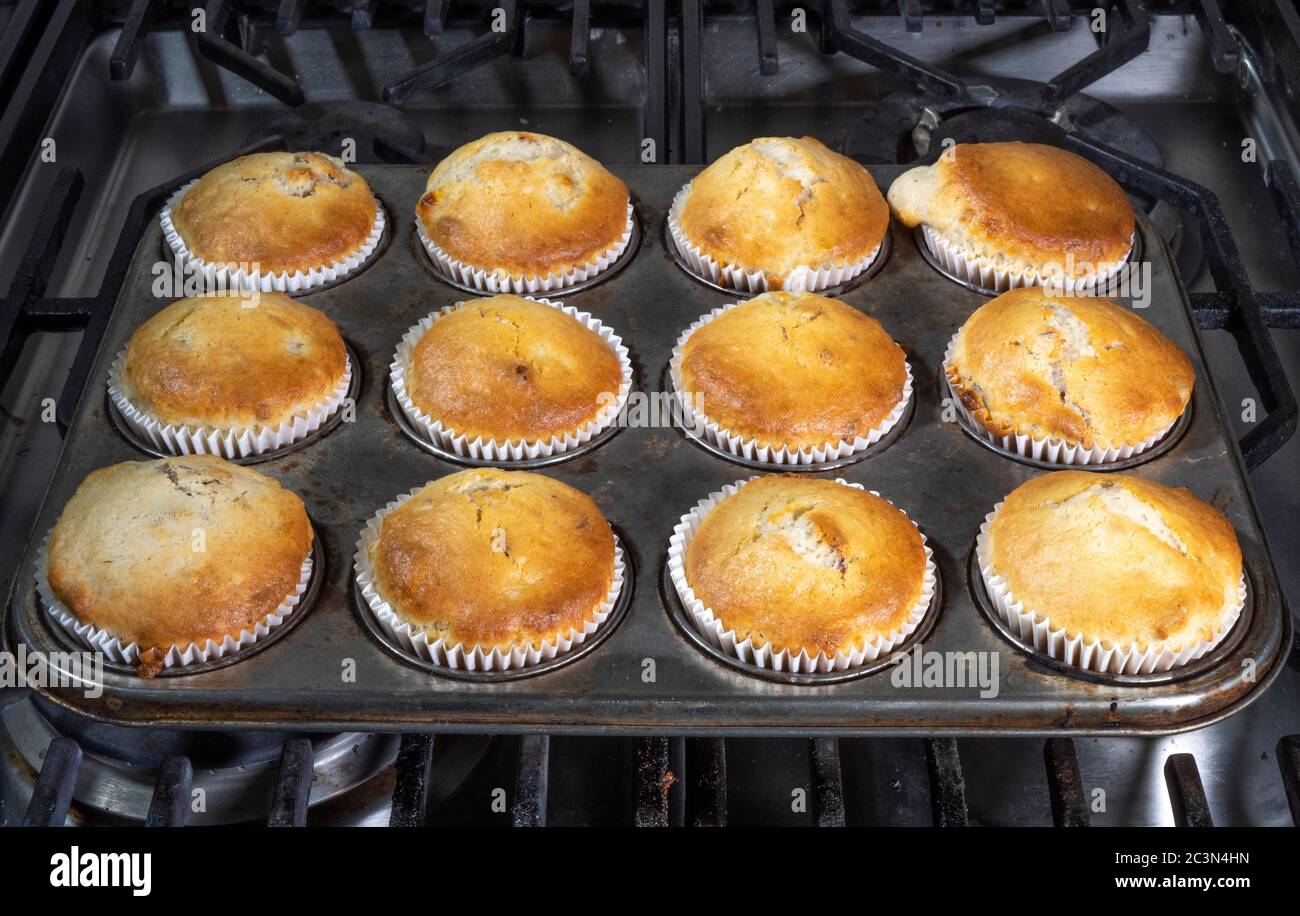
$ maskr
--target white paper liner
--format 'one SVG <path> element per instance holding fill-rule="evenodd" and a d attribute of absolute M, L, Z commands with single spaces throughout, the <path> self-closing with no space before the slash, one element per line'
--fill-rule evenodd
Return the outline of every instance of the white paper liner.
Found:
<path fill-rule="evenodd" d="M 847 459 L 873 446 L 888 434 L 904 416 L 913 394 L 913 380 L 909 364 L 904 360 L 905 378 L 902 397 L 883 421 L 864 435 L 851 440 L 839 440 L 818 446 L 793 449 L 788 446 L 776 447 L 736 433 L 712 420 L 702 411 L 696 410 L 682 380 L 681 369 L 686 341 L 693 333 L 714 320 L 726 311 L 743 303 L 731 303 L 715 309 L 698 319 L 679 336 L 670 360 L 670 375 L 683 426 L 703 438 L 705 442 L 736 457 L 777 467 L 804 466 Z"/>
<path fill-rule="evenodd" d="M 988 533 L 990 525 L 1005 502 L 999 502 L 986 517 L 976 541 L 977 559 L 986 592 L 994 609 L 1022 644 L 1038 653 L 1077 668 L 1100 673 L 1123 674 L 1144 674 L 1169 671 L 1205 655 L 1225 638 L 1238 620 L 1247 600 L 1247 586 L 1244 571 L 1240 580 L 1236 604 L 1224 610 L 1223 619 L 1209 641 L 1196 641 L 1186 647 L 1159 641 L 1144 647 L 1135 642 L 1122 645 L 1080 633 L 1072 636 L 1062 627 L 1054 627 L 1047 615 L 1026 608 L 1011 592 L 1005 580 L 992 569 Z"/>
<path fill-rule="evenodd" d="M 407 654 L 437 666 L 466 671 L 505 671 L 531 667 L 566 654 L 582 644 L 605 624 L 616 605 L 624 584 L 625 568 L 622 547 L 616 536 L 613 582 L 606 597 L 583 624 L 582 629 L 572 628 L 567 635 L 542 641 L 539 645 L 519 644 L 504 652 L 496 646 L 485 652 L 482 646 L 461 644 L 449 645 L 443 637 L 431 641 L 422 629 L 402 619 L 375 586 L 369 552 L 379 538 L 384 518 L 421 490 L 421 485 L 390 502 L 370 519 L 362 530 L 354 555 L 354 574 L 357 587 L 371 614 L 387 636 Z"/>
<path fill-rule="evenodd" d="M 602 338 L 619 359 L 621 379 L 619 389 L 614 400 L 602 407 L 594 419 L 576 429 L 546 440 L 536 439 L 500 440 L 477 437 L 473 439 L 423 412 L 414 402 L 407 391 L 405 381 L 414 347 L 436 320 L 462 307 L 467 303 L 459 302 L 426 316 L 408 330 L 399 344 L 390 367 L 390 384 L 401 409 L 416 431 L 432 444 L 462 457 L 478 460 L 508 463 L 557 456 L 584 445 L 606 430 L 617 420 L 629 397 L 632 381 L 632 368 L 629 352 L 619 336 L 592 315 L 567 305 L 542 298 L 524 297 L 559 309 Z"/>
<path fill-rule="evenodd" d="M 942 368 L 944 385 L 953 404 L 972 430 L 999 449 L 1019 456 L 1062 466 L 1091 466 L 1129 459 L 1146 451 L 1165 438 L 1178 423 L 1177 419 L 1142 442 L 1118 444 L 1096 444 L 1090 448 L 1085 448 L 1082 443 L 1070 444 L 1064 440 L 1050 437 L 1037 438 L 1021 433 L 999 435 L 989 430 L 966 408 L 961 399 L 952 388 L 948 373 L 958 336 L 954 334 L 946 348 Z"/>
<path fill-rule="evenodd" d="M 236 635 L 227 635 L 219 642 L 209 639 L 201 645 L 193 643 L 183 646 L 173 645 L 165 648 L 161 663 L 164 669 L 194 665 L 234 654 L 253 644 L 289 619 L 298 607 L 309 585 L 314 563 L 314 546 L 308 553 L 301 566 L 300 578 L 295 588 L 276 609 L 255 625 L 252 631 L 242 630 Z M 64 603 L 56 597 L 48 581 L 48 549 L 52 528 L 37 554 L 35 574 L 37 592 L 46 613 L 79 643 L 92 651 L 102 653 L 107 661 L 133 667 L 140 666 L 141 647 L 134 643 L 125 643 L 105 630 L 79 620 Z"/>
<path fill-rule="evenodd" d="M 922 235 L 926 247 L 949 273 L 984 290 L 1000 293 L 1022 287 L 1037 286 L 1064 291 L 1068 294 L 1086 294 L 1101 284 L 1106 284 L 1126 266 L 1133 252 L 1133 243 L 1120 261 L 1107 265 L 1104 270 L 1079 278 L 1072 277 L 1056 278 L 1031 270 L 1019 271 L 1011 269 L 994 258 L 976 255 L 959 247 L 928 225 L 922 223 Z"/>
<path fill-rule="evenodd" d="M 512 275 L 503 270 L 472 265 L 456 258 L 428 237 L 419 216 L 415 220 L 417 234 L 436 270 L 457 282 L 482 292 L 518 294 L 552 292 L 571 287 L 591 279 L 611 267 L 622 255 L 629 245 L 634 227 L 635 215 L 633 205 L 629 201 L 627 209 L 627 221 L 620 239 L 587 264 L 578 267 L 543 275 Z"/>
<path fill-rule="evenodd" d="M 668 215 L 668 227 L 676 249 L 696 275 L 722 286 L 753 294 L 760 294 L 769 291 L 767 276 L 761 271 L 746 269 L 743 265 L 723 264 L 707 255 L 686 236 L 680 224 L 680 213 L 691 186 L 689 181 L 675 196 Z M 863 260 L 843 265 L 798 265 L 782 278 L 782 290 L 787 291 L 818 291 L 849 282 L 871 267 L 880 255 L 883 245 L 883 241 Z"/>
<path fill-rule="evenodd" d="M 185 275 L 194 270 L 203 276 L 205 290 L 215 291 L 234 290 L 254 290 L 290 293 L 300 292 L 340 280 L 369 260 L 374 253 L 383 235 L 387 216 L 382 205 L 375 197 L 376 217 L 369 234 L 358 251 L 340 260 L 303 271 L 273 273 L 245 270 L 237 264 L 218 264 L 209 262 L 195 255 L 190 251 L 173 222 L 172 211 L 186 192 L 196 183 L 197 179 L 186 184 L 170 197 L 159 216 L 164 238 Z"/>
<path fill-rule="evenodd" d="M 676 525 L 669 543 L 668 568 L 673 584 L 695 627 L 713 647 L 744 662 L 766 669 L 792 673 L 806 673 L 839 671 L 860 667 L 889 654 L 915 631 L 929 612 L 937 586 L 937 576 L 932 552 L 919 528 L 926 559 L 922 595 L 909 617 L 896 629 L 847 652 L 830 656 L 821 651 L 811 656 L 805 648 L 796 654 L 787 649 L 775 653 L 770 643 L 755 645 L 752 639 L 739 640 L 735 631 L 727 628 L 697 596 L 686 581 L 685 560 L 688 547 L 705 517 L 725 499 L 758 477 L 751 477 L 730 484 L 704 498 Z M 836 478 L 835 483 L 863 490 L 862 485 Z M 875 497 L 881 494 L 870 491 Z"/>
<path fill-rule="evenodd" d="M 275 427 L 265 426 L 222 428 L 164 424 L 133 404 L 121 390 L 121 381 L 126 352 L 125 348 L 117 354 L 108 374 L 108 392 L 120 415 L 137 435 L 160 451 L 172 455 L 213 454 L 229 459 L 245 458 L 277 450 L 303 439 L 316 431 L 338 411 L 347 397 L 352 378 L 350 357 L 345 358 L 345 371 L 341 381 L 327 399 L 302 414 L 296 415 Z"/>

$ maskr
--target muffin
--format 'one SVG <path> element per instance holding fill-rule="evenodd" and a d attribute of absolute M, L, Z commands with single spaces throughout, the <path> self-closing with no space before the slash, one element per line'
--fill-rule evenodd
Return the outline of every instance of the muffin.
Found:
<path fill-rule="evenodd" d="M 627 399 L 631 383 L 631 364 L 621 339 L 591 315 L 557 303 L 503 294 L 451 306 L 425 318 L 405 334 L 392 363 L 390 381 L 400 406 L 418 433 L 427 440 L 463 457 L 507 461 L 553 456 L 586 443 L 613 423 Z"/>
<path fill-rule="evenodd" d="M 313 532 L 301 499 L 271 478 L 214 456 L 202 455 L 112 465 L 89 473 L 65 506 L 42 553 L 37 588 L 53 618 L 90 648 L 104 652 L 110 660 L 138 666 L 142 676 L 231 654 L 265 636 L 293 612 L 310 576 Z"/>
<path fill-rule="evenodd" d="M 915 168 L 901 175 L 889 189 L 888 200 L 896 216 L 908 227 L 922 226 L 925 245 L 951 273 L 983 289 L 999 292 L 1022 286 L 1047 285 L 1073 290 L 1088 288 L 1114 275 L 1129 256 L 1134 241 L 1135 221 L 1133 209 L 1123 190 L 1106 172 L 1079 156 L 1051 146 L 1018 142 L 953 145 L 933 165 Z"/>
<path fill-rule="evenodd" d="M 434 169 L 416 209 L 417 230 L 435 266 L 449 277 L 478 291 L 522 293 L 558 290 L 585 281 L 609 267 L 626 250 L 632 231 L 632 213 L 627 186 L 594 160 L 566 142 L 545 135 L 518 131 L 491 134 L 456 149 Z"/>
<path fill-rule="evenodd" d="M 212 289 L 219 283 L 225 287 L 296 292 L 339 280 L 365 262 L 377 247 L 384 228 L 384 213 L 365 180 L 333 156 L 310 152 L 269 152 L 245 155 L 217 167 L 175 194 L 161 214 L 164 236 L 183 268 L 200 270 Z"/>
<path fill-rule="evenodd" d="M 438 479 L 392 502 L 369 522 L 357 546 L 356 573 L 361 592 L 378 623 L 407 653 L 440 666 L 471 670 L 503 670 L 530 666 L 568 652 L 597 630 L 610 614 L 623 582 L 622 558 L 610 526 L 588 496 L 551 478 L 524 472 L 472 469 Z"/>
<path fill-rule="evenodd" d="M 352 370 L 342 337 L 332 321 L 316 309 L 280 293 L 178 299 L 136 329 L 109 372 L 109 392 L 117 409 L 135 432 L 158 449 L 172 454 L 211 453 L 233 458 L 262 454 L 305 438 L 335 414 L 348 394 Z"/>
<path fill-rule="evenodd" d="M 688 428 L 698 431 L 709 443 L 741 458 L 783 465 L 801 465 L 849 457 L 877 442 L 899 422 L 911 397 L 911 375 L 902 350 L 876 320 L 839 301 L 807 292 L 770 292 L 745 302 L 716 309 L 692 325 L 679 339 L 670 364 L 672 379 Z"/>
<path fill-rule="evenodd" d="M 1014 290 L 996 297 L 973 313 L 950 343 L 943 368 L 957 405 L 973 427 L 995 445 L 1019 455 L 1060 464 L 1094 464 L 1130 458 L 1148 449 L 1165 437 L 1187 408 L 1196 376 L 1187 355 L 1152 325 L 1109 300 L 1080 296 L 1062 297 L 1036 287 Z"/>
<path fill-rule="evenodd" d="M 738 482 L 705 499 L 677 525 L 669 550 L 669 573 L 696 627 L 717 649 L 759 667 L 799 673 L 848 669 L 885 656 L 914 632 L 929 608 L 937 584 L 931 554 L 914 522 L 886 500 L 853 484 L 801 476 L 771 475 Z"/>
<path fill-rule="evenodd" d="M 714 283 L 752 293 L 774 290 L 818 290 L 847 282 L 867 269 L 878 256 L 888 230 L 889 210 L 870 173 L 855 161 L 833 152 L 813 137 L 796 138 L 759 138 L 732 150 L 699 173 L 675 198 L 669 216 L 669 228 L 677 248 L 696 274 Z"/>
<path fill-rule="evenodd" d="M 1088 671 L 1131 674 L 1170 670 L 1203 655 L 1226 636 L 1242 610 L 1246 596 L 1241 553 L 1231 524 L 1221 513 L 1183 488 L 1173 488 L 1133 476 L 1063 470 L 1036 477 L 1014 490 L 988 517 L 977 541 L 977 556 L 985 586 L 997 612 L 1026 646 L 1065 663 Z"/>

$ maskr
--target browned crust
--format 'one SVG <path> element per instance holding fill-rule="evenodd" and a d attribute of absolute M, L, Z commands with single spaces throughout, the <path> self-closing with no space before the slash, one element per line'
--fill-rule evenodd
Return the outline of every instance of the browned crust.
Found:
<path fill-rule="evenodd" d="M 681 376 L 685 392 L 695 395 L 709 420 L 731 431 L 773 447 L 812 448 L 864 436 L 885 421 L 902 398 L 906 379 L 905 354 L 876 320 L 839 301 L 810 293 L 769 292 L 728 310 L 690 335 L 682 349 Z"/>
<path fill-rule="evenodd" d="M 904 513 L 880 497 L 832 481 L 793 475 L 773 475 L 755 479 L 716 506 L 701 523 L 685 554 L 685 581 L 727 629 L 735 630 L 739 640 L 753 639 L 756 645 L 772 644 L 773 650 L 833 654 L 849 651 L 899 628 L 909 617 L 922 597 L 926 561 L 920 532 Z M 796 550 L 796 542 L 814 550 L 815 562 Z"/>
<path fill-rule="evenodd" d="M 914 169 L 899 177 L 889 189 L 888 200 L 898 218 L 908 226 L 927 224 L 957 246 L 977 256 L 996 260 L 1016 270 L 1048 271 L 1054 265 L 1067 274 L 1080 278 L 1101 272 L 1101 268 L 1123 260 L 1131 246 L 1136 222 L 1132 207 L 1122 188 L 1105 172 L 1082 157 L 1051 146 L 1018 142 L 955 145 L 932 165 Z M 1073 259 L 1075 270 L 1067 270 L 1067 259 Z"/>
<path fill-rule="evenodd" d="M 954 392 L 977 422 L 996 435 L 1025 434 L 1035 438 L 1054 438 L 1089 448 L 1140 443 L 1172 425 L 1188 406 L 1196 376 L 1186 354 L 1154 327 L 1129 310 L 1100 298 L 1052 296 L 1035 287 L 1010 291 L 986 303 L 971 316 L 958 334 L 947 376 Z M 1086 349 L 1078 343 L 1086 336 Z"/>
<path fill-rule="evenodd" d="M 1235 599 L 1242 572 L 1241 553 L 1231 523 L 1218 511 L 1183 488 L 1173 488 L 1131 475 L 1062 471 L 1036 477 L 1011 492 L 989 528 L 990 562 L 995 572 L 1003 577 L 1015 598 L 1069 633 L 1120 644 L 1168 641 L 1178 646 L 1211 638 L 1230 597 Z M 1098 495 L 1106 488 L 1121 488 L 1137 501 L 1133 504 L 1151 509 L 1185 547 L 1186 554 L 1125 515 L 1107 510 Z"/>
<path fill-rule="evenodd" d="M 406 381 L 408 394 L 423 412 L 463 435 L 499 440 L 546 439 L 572 432 L 591 421 L 617 397 L 622 379 L 621 364 L 613 349 L 600 336 L 558 308 L 509 294 L 474 300 L 435 321 L 413 349 Z"/>
<path fill-rule="evenodd" d="M 251 264 L 264 273 L 297 272 L 331 265 L 361 251 L 374 226 L 378 205 L 366 181 L 335 158 L 314 152 L 270 152 L 243 156 L 209 171 L 185 193 L 172 212 L 173 224 L 192 254 L 213 264 Z"/>
<path fill-rule="evenodd" d="M 133 405 L 163 423 L 217 428 L 277 426 L 324 402 L 340 386 L 346 371 L 346 350 L 336 325 L 320 311 L 280 293 L 260 293 L 247 297 L 230 296 L 181 299 L 167 306 L 136 329 L 127 346 L 122 375 L 122 392 Z"/>
<path fill-rule="evenodd" d="M 868 171 L 853 160 L 829 150 L 813 137 L 793 138 L 760 138 L 732 150 L 695 176 L 680 213 L 679 223 L 688 240 L 717 262 L 763 272 L 771 289 L 783 289 L 783 278 L 797 267 L 843 266 L 864 260 L 882 243 L 888 227 L 889 209 Z"/>
<path fill-rule="evenodd" d="M 251 630 L 295 591 L 312 539 L 312 530 L 302 501 L 272 478 L 213 456 L 189 456 L 142 462 L 125 462 L 96 470 L 85 478 L 64 508 L 49 541 L 49 583 L 54 593 L 78 619 L 107 631 L 124 642 L 157 648 L 216 640 Z"/>
<path fill-rule="evenodd" d="M 597 162 L 571 145 L 549 136 L 521 131 L 490 134 L 455 150 L 434 169 L 415 211 L 428 237 L 450 255 L 468 264 L 511 276 L 536 276 L 562 272 L 586 265 L 619 242 L 627 226 L 628 191 L 626 185 Z"/>
<path fill-rule="evenodd" d="M 423 629 L 430 638 L 492 650 L 556 639 L 589 621 L 612 587 L 615 555 L 613 533 L 591 498 L 558 481 L 533 473 L 477 469 L 464 471 L 433 481 L 384 518 L 379 537 L 370 554 L 377 590 L 402 618 Z"/>

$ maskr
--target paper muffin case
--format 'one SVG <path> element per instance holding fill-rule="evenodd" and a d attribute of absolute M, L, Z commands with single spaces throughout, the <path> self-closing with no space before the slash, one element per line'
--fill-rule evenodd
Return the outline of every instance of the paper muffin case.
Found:
<path fill-rule="evenodd" d="M 1211 639 L 1182 646 L 1163 641 L 1143 646 L 1133 643 L 1121 645 L 1082 633 L 1071 635 L 1063 628 L 1054 627 L 1047 615 L 1026 608 L 1011 592 L 1005 580 L 992 569 L 988 531 L 1003 502 L 999 502 L 986 517 L 977 539 L 976 556 L 984 586 L 992 606 L 1021 644 L 1037 653 L 1086 671 L 1115 674 L 1145 674 L 1170 671 L 1201 657 L 1223 641 L 1238 620 L 1247 599 L 1247 587 L 1244 571 L 1239 583 L 1236 603 L 1227 608 Z"/>
<path fill-rule="evenodd" d="M 286 622 L 298 608 L 309 585 L 314 565 L 313 547 L 302 562 L 299 581 L 293 590 L 276 609 L 255 625 L 252 631 L 242 630 L 237 634 L 228 634 L 219 642 L 209 639 L 202 644 L 172 645 L 165 648 L 157 647 L 162 653 L 161 665 L 163 669 L 181 668 L 225 657 L 236 653 L 252 645 Z M 107 661 L 133 667 L 140 667 L 142 648 L 135 643 L 124 643 L 108 631 L 80 621 L 63 602 L 56 597 L 48 581 L 48 548 L 52 529 L 37 554 L 35 577 L 38 596 L 48 615 L 81 645 L 90 651 L 102 653 Z"/>
<path fill-rule="evenodd" d="M 804 467 L 825 462 L 849 459 L 874 445 L 887 435 L 902 419 L 912 398 L 913 380 L 909 364 L 904 360 L 905 378 L 902 396 L 886 418 L 866 435 L 850 440 L 839 440 L 814 447 L 793 449 L 787 446 L 777 447 L 734 432 L 708 418 L 703 411 L 696 410 L 683 383 L 681 369 L 686 341 L 695 332 L 740 303 L 731 303 L 713 310 L 696 321 L 678 338 L 670 359 L 670 375 L 683 426 L 702 438 L 710 445 L 736 457 L 777 467 Z"/>
<path fill-rule="evenodd" d="M 1026 458 L 1062 466 L 1095 466 L 1129 459 L 1145 452 L 1164 439 L 1178 423 L 1177 419 L 1142 442 L 1130 444 L 1097 444 L 1087 449 L 1081 444 L 1070 444 L 1061 439 L 1051 438 L 1037 438 L 1021 433 L 999 435 L 987 429 L 965 406 L 952 388 L 948 373 L 957 339 L 955 334 L 946 348 L 942 369 L 944 385 L 953 404 L 972 430 L 1000 450 Z"/>
<path fill-rule="evenodd" d="M 668 227 L 676 249 L 696 275 L 715 284 L 753 294 L 760 294 L 769 291 L 768 279 L 762 271 L 746 269 L 743 265 L 722 264 L 706 254 L 689 240 L 680 224 L 680 213 L 692 183 L 688 183 L 678 191 L 669 210 Z M 847 283 L 872 266 L 881 253 L 883 240 L 865 259 L 844 265 L 798 266 L 782 278 L 782 290 L 814 292 Z"/>
<path fill-rule="evenodd" d="M 587 281 L 608 269 L 621 257 L 629 245 L 634 228 L 635 214 L 630 201 L 627 208 L 627 222 L 619 240 L 587 264 L 544 275 L 510 275 L 503 270 L 472 265 L 456 258 L 428 237 L 418 215 L 415 220 L 417 235 L 436 269 L 449 278 L 473 289 L 487 293 L 513 293 L 519 295 L 559 291 Z"/>
<path fill-rule="evenodd" d="M 519 644 L 505 650 L 495 647 L 485 651 L 484 647 L 459 643 L 450 646 L 442 637 L 430 641 L 429 634 L 402 618 L 377 589 L 368 551 L 378 542 L 383 519 L 424 487 L 420 486 L 390 502 L 367 522 L 357 543 L 354 559 L 354 572 L 356 585 L 371 615 L 385 633 L 402 651 L 416 659 L 438 666 L 457 670 L 486 672 L 515 670 L 531 667 L 561 656 L 577 648 L 602 627 L 611 615 L 624 585 L 625 566 L 622 548 L 616 536 L 613 582 L 604 600 L 593 610 L 580 629 L 573 627 L 566 635 L 542 641 L 539 645 Z"/>
<path fill-rule="evenodd" d="M 375 252 L 384 233 L 387 218 L 382 204 L 375 197 L 376 219 L 367 237 L 358 251 L 340 260 L 303 271 L 273 273 L 247 270 L 234 263 L 218 264 L 207 261 L 191 253 L 173 222 L 172 211 L 197 180 L 188 183 L 172 195 L 160 213 L 160 222 L 165 241 L 184 272 L 196 271 L 203 275 L 206 290 L 254 290 L 269 292 L 297 293 L 341 280 L 367 262 Z"/>
<path fill-rule="evenodd" d="M 122 375 L 126 353 L 125 348 L 115 358 L 108 375 L 108 393 L 119 414 L 141 439 L 150 443 L 161 452 L 172 455 L 213 454 L 229 459 L 237 459 L 264 454 L 300 441 L 318 430 L 340 409 L 348 394 L 352 378 L 351 358 L 346 358 L 344 376 L 328 398 L 304 413 L 297 415 L 275 427 L 265 426 L 222 428 L 164 424 L 130 402 L 122 391 Z"/>
<path fill-rule="evenodd" d="M 1014 271 L 999 263 L 997 259 L 973 254 L 959 247 L 928 225 L 922 224 L 922 235 L 926 248 L 949 273 L 984 290 L 999 293 L 1022 287 L 1037 286 L 1052 289 L 1062 289 L 1068 294 L 1086 294 L 1100 284 L 1104 286 L 1126 266 L 1133 252 L 1133 242 L 1122 259 L 1109 266 L 1102 272 L 1081 278 L 1065 277 L 1063 283 L 1034 271 Z"/>
<path fill-rule="evenodd" d="M 602 338 L 619 359 L 621 377 L 619 390 L 615 399 L 601 408 L 595 419 L 561 436 L 555 436 L 547 440 L 535 439 L 502 440 L 478 438 L 472 439 L 426 414 L 414 403 L 407 390 L 405 381 L 414 347 L 438 319 L 465 306 L 464 302 L 455 303 L 425 317 L 407 331 L 399 344 L 390 368 L 390 384 L 400 407 L 415 429 L 426 441 L 464 458 L 505 463 L 554 457 L 584 445 L 606 430 L 617 420 L 629 397 L 632 381 L 632 366 L 628 351 L 619 336 L 590 314 L 569 306 L 542 298 L 525 297 L 535 301 L 557 308 Z"/>
<path fill-rule="evenodd" d="M 794 654 L 788 648 L 775 653 L 770 643 L 756 646 L 752 639 L 740 640 L 734 630 L 728 629 L 696 595 L 686 580 L 685 559 L 688 547 L 704 519 L 718 505 L 757 477 L 751 477 L 730 484 L 704 498 L 676 525 L 669 543 L 668 558 L 669 575 L 695 629 L 716 649 L 756 667 L 790 673 L 817 673 L 848 670 L 865 665 L 887 655 L 907 640 L 919 626 L 929 611 L 937 588 L 937 575 L 932 552 L 919 528 L 926 561 L 924 570 L 922 595 L 909 617 L 895 630 L 869 641 L 847 653 L 843 652 L 830 656 L 821 651 L 811 656 L 805 648 Z M 863 490 L 862 485 L 836 478 L 835 483 Z M 875 496 L 881 496 L 875 491 L 868 491 Z"/>

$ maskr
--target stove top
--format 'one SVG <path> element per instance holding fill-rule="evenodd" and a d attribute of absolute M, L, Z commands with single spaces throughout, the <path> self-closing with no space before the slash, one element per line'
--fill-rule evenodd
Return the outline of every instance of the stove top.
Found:
<path fill-rule="evenodd" d="M 25 544 L 60 447 L 60 423 L 85 385 L 85 366 L 125 268 L 114 251 L 148 218 L 135 203 L 154 187 L 276 137 L 290 148 L 332 149 L 352 139 L 360 162 L 435 163 L 458 145 L 490 131 L 520 127 L 562 137 L 605 163 L 704 163 L 759 135 L 813 135 L 868 164 L 932 159 L 947 141 L 1023 139 L 1063 144 L 1104 161 L 1166 239 L 1194 304 L 1215 383 L 1245 441 L 1257 498 L 1285 590 L 1300 595 L 1300 446 L 1286 386 L 1300 381 L 1300 194 L 1294 92 L 1300 89 L 1300 18 L 1286 0 L 1242 4 L 1226 20 L 1207 2 L 747 2 L 588 0 L 569 2 L 211 0 L 199 34 L 188 3 L 159 0 L 95 3 L 0 4 L 0 171 L 22 179 L 0 189 L 0 337 L 7 340 L 0 408 L 0 556 L 16 558 Z M 183 732 L 93 724 L 12 687 L 1 693 L 0 823 L 184 823 L 693 824 L 1288 824 L 1300 765 L 1300 687 L 1295 661 L 1254 704 L 1214 727 L 1166 738 L 638 738 Z M 198 789 L 206 801 L 202 812 L 182 803 Z M 6 591 L 16 571 L 0 567 Z"/>

